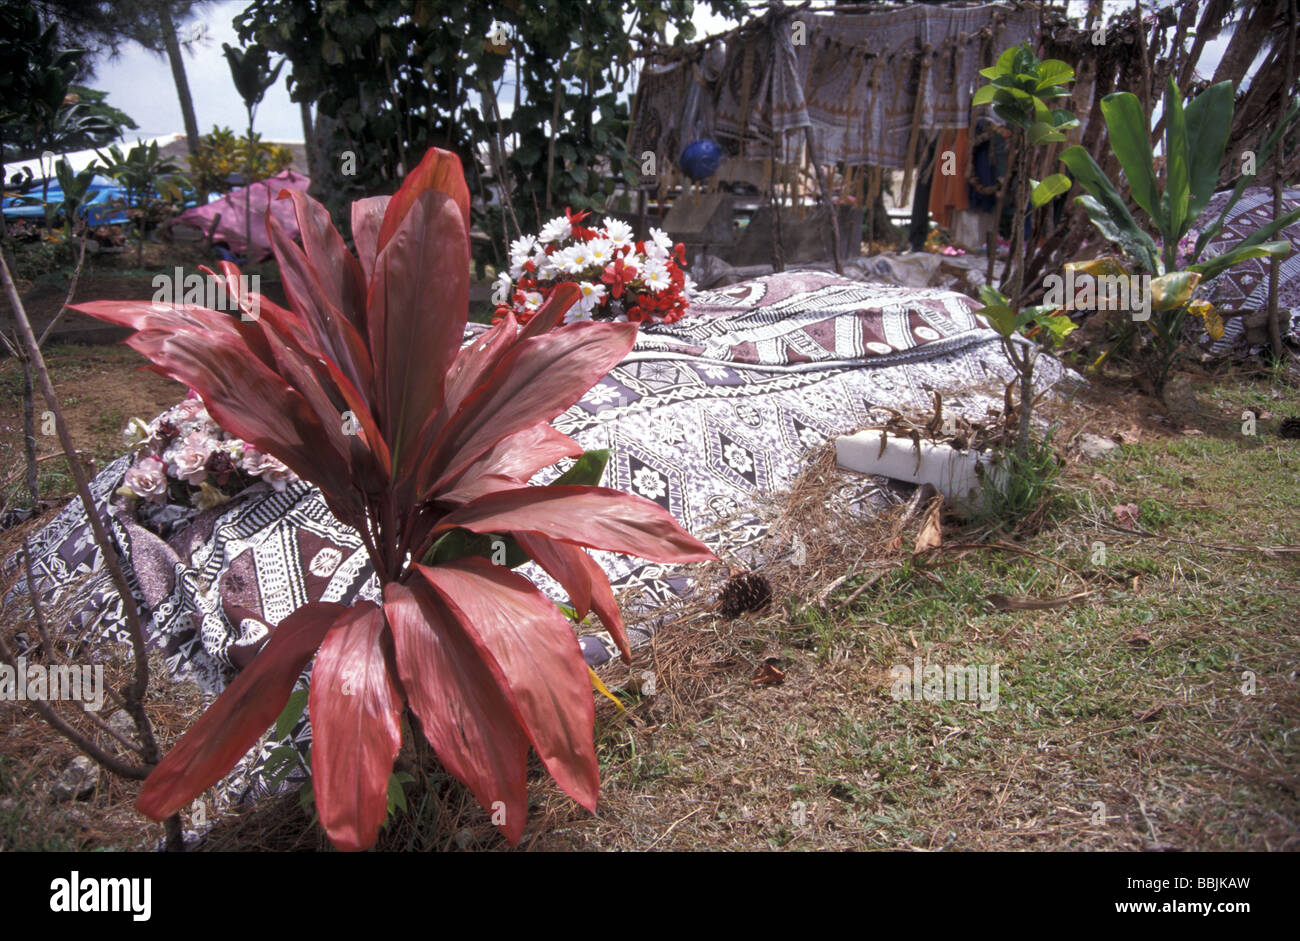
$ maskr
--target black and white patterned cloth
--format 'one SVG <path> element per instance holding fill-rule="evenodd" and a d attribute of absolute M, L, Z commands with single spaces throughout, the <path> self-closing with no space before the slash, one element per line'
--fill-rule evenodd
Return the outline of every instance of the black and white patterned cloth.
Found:
<path fill-rule="evenodd" d="M 783 273 L 696 296 L 689 316 L 671 325 L 645 326 L 632 353 L 552 424 L 587 449 L 612 448 L 603 483 L 659 502 L 725 559 L 752 561 L 766 531 L 758 515 L 746 511 L 765 495 L 789 486 L 801 471 L 808 451 L 884 417 L 880 407 L 926 413 L 939 390 L 947 408 L 978 419 L 1001 406 L 1001 392 L 1012 375 L 995 334 L 960 293 L 855 282 L 821 271 Z M 379 600 L 379 591 L 359 536 L 333 518 L 314 486 L 296 481 L 279 493 L 260 483 L 221 507 L 204 512 L 166 541 L 139 525 L 113 496 L 130 462 L 125 456 L 98 474 L 91 488 L 148 622 L 149 640 L 162 649 L 173 678 L 194 680 L 207 694 L 216 695 L 256 651 L 263 630 L 256 618 L 275 624 L 307 601 Z M 30 538 L 36 582 L 47 603 L 75 611 L 66 630 L 89 638 L 92 649 L 127 640 L 121 600 L 112 589 L 80 503 L 75 500 Z M 679 568 L 596 551 L 624 605 L 634 646 L 651 636 L 655 610 L 690 589 L 688 578 Z M 264 790 L 260 769 L 276 742 L 268 741 L 226 780 L 225 796 L 248 797 Z M 617 654 L 609 635 L 598 631 L 580 637 L 588 663 L 596 667 Z M 1041 388 L 1072 375 L 1045 356 L 1036 371 Z M 867 506 L 891 500 L 888 489 L 868 481 L 856 496 Z M 552 597 L 564 598 L 558 585 L 531 563 L 521 569 Z M 291 735 L 304 753 L 311 736 L 305 715 Z M 20 578 L 6 602 L 23 605 L 27 584 Z M 533 483 L 547 483 L 566 468 L 562 464 L 539 473 Z"/>

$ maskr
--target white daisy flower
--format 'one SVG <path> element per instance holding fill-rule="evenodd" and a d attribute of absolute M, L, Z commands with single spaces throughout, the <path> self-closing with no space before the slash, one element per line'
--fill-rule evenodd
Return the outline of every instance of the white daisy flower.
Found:
<path fill-rule="evenodd" d="M 587 282 L 581 282 L 579 286 L 581 294 L 580 304 L 584 312 L 590 313 L 598 306 L 605 296 L 606 288 L 603 284 Z"/>
<path fill-rule="evenodd" d="M 611 261 L 613 256 L 614 246 L 608 239 L 596 239 L 586 244 L 592 263 L 599 265 L 602 267 Z"/>
<path fill-rule="evenodd" d="M 655 293 L 659 293 L 670 286 L 671 281 L 667 267 L 663 260 L 656 258 L 649 258 L 640 272 L 640 278 L 649 290 Z"/>
<path fill-rule="evenodd" d="M 564 272 L 572 274 L 579 274 L 595 263 L 589 247 L 587 243 L 577 243 L 559 251 L 551 258 Z"/>
<path fill-rule="evenodd" d="M 539 308 L 543 300 L 543 295 L 539 292 L 534 291 L 532 292 L 525 292 L 524 299 L 524 305 L 527 310 L 534 311 Z"/>
<path fill-rule="evenodd" d="M 565 217 L 561 216 L 553 219 L 546 223 L 539 232 L 538 238 L 541 243 L 552 243 L 561 241 L 570 237 L 572 231 L 570 221 Z"/>
<path fill-rule="evenodd" d="M 650 239 L 646 243 L 646 254 L 648 258 L 666 258 L 672 250 L 673 244 L 668 234 L 652 226 L 649 230 Z"/>
<path fill-rule="evenodd" d="M 618 219 L 606 220 L 605 231 L 606 237 L 615 248 L 620 248 L 632 244 L 633 231 L 630 225 Z"/>
<path fill-rule="evenodd" d="M 510 248 L 510 258 L 512 265 L 521 267 L 529 258 L 537 244 L 537 238 L 528 234 L 512 242 Z"/>

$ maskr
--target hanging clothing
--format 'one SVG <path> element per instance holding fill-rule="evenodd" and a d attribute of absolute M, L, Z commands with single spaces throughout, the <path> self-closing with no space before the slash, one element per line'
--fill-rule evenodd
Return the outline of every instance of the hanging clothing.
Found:
<path fill-rule="evenodd" d="M 950 230 L 954 210 L 963 210 L 970 207 L 969 186 L 967 179 L 970 153 L 969 134 L 966 129 L 948 130 L 941 133 L 935 158 L 928 203 L 929 212 L 939 226 Z"/>

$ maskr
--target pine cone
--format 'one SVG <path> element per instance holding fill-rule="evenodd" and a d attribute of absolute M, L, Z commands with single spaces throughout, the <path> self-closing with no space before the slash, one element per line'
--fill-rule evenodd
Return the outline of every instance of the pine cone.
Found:
<path fill-rule="evenodd" d="M 1281 438 L 1300 439 L 1300 418 L 1294 417 L 1283 419 L 1278 430 Z"/>
<path fill-rule="evenodd" d="M 748 611 L 757 611 L 768 605 L 772 597 L 771 585 L 764 576 L 751 571 L 734 577 L 727 582 L 718 599 L 720 613 L 725 617 L 734 618 Z"/>

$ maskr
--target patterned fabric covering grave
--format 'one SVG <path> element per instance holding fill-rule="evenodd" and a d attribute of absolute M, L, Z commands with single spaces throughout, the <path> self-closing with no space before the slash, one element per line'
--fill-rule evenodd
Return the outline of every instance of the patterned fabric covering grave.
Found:
<path fill-rule="evenodd" d="M 645 326 L 631 355 L 552 424 L 587 448 L 613 448 L 603 483 L 657 501 L 728 561 L 752 561 L 765 529 L 751 509 L 762 495 L 793 483 L 809 450 L 885 417 L 880 406 L 926 413 L 938 389 L 946 406 L 976 419 L 1001 406 L 1001 391 L 1011 374 L 995 335 L 973 311 L 977 302 L 954 292 L 857 282 L 822 271 L 783 273 L 696 295 L 689 316 L 671 325 Z M 295 481 L 279 493 L 260 483 L 222 506 L 206 511 L 165 541 L 130 518 L 114 495 L 129 464 L 125 456 L 101 471 L 91 487 L 148 621 L 150 640 L 162 649 L 173 677 L 192 679 L 214 696 L 258 649 L 263 638 L 251 613 L 274 625 L 307 601 L 380 600 L 359 535 L 336 521 L 313 486 Z M 79 609 L 65 630 L 105 641 L 127 642 L 121 602 L 111 587 L 78 500 L 31 537 L 35 577 L 45 599 Z M 648 639 L 654 611 L 691 587 L 680 568 L 595 552 L 624 604 L 633 645 Z M 278 742 L 268 740 L 228 777 L 222 799 L 248 799 L 265 791 L 260 769 Z M 581 637 L 586 660 L 595 667 L 614 656 L 613 642 L 602 631 Z M 854 497 L 865 508 L 896 499 L 884 483 L 867 480 Z M 1045 356 L 1035 373 L 1042 388 L 1072 376 Z M 531 563 L 522 570 L 557 600 L 564 597 L 557 585 Z M 305 715 L 291 735 L 304 751 L 311 736 Z M 18 580 L 6 603 L 24 604 L 25 580 Z M 565 469 L 562 464 L 540 473 L 533 483 L 546 483 Z"/>
<path fill-rule="evenodd" d="M 1251 259 L 1234 266 L 1214 280 L 1203 296 L 1218 308 L 1256 312 L 1267 311 L 1271 259 Z M 1247 187 L 1228 215 L 1223 228 L 1208 244 L 1203 254 L 1207 259 L 1225 251 L 1273 220 L 1273 194 L 1270 187 Z M 1271 239 L 1290 241 L 1293 247 L 1291 255 L 1280 262 L 1278 303 L 1283 340 L 1300 349 L 1300 221 L 1286 227 Z M 1249 344 L 1242 317 L 1226 319 L 1224 335 L 1216 341 L 1198 329 L 1200 345 L 1212 356 L 1224 356 L 1233 353 L 1258 355 L 1264 347 Z M 1229 191 L 1212 196 L 1202 215 L 1202 219 L 1217 219 L 1230 197 Z M 1300 208 L 1300 189 L 1285 189 L 1282 193 L 1282 215 Z"/>

